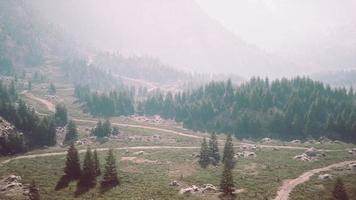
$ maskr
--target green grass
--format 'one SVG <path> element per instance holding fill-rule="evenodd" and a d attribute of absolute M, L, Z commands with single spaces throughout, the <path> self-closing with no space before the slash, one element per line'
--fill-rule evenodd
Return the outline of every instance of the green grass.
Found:
<path fill-rule="evenodd" d="M 332 192 L 334 185 L 336 176 L 342 178 L 350 200 L 356 200 L 356 170 L 351 171 L 329 172 L 329 173 L 333 174 L 334 179 L 330 180 L 318 180 L 317 176 L 313 176 L 310 181 L 296 187 L 294 191 L 291 194 L 291 200 L 311 200 L 309 199 L 318 200 L 332 200 Z"/>
<path fill-rule="evenodd" d="M 138 156 L 133 154 L 136 150 L 132 150 L 127 154 L 123 151 L 114 151 L 118 161 L 119 175 L 123 184 L 102 195 L 99 192 L 99 187 L 94 188 L 81 196 L 74 198 L 74 194 L 76 187 L 76 183 L 72 183 L 68 188 L 58 191 L 54 191 L 54 187 L 62 174 L 62 170 L 64 166 L 65 156 L 56 156 L 31 159 L 15 160 L 0 168 L 0 176 L 13 173 L 22 176 L 25 182 L 29 182 L 34 179 L 38 184 L 41 190 L 41 194 L 44 199 L 116 199 L 183 199 L 178 193 L 179 188 L 173 188 L 168 186 L 169 182 L 173 180 L 178 180 L 185 186 L 194 185 L 200 185 L 210 183 L 219 186 L 222 167 L 210 167 L 204 170 L 197 165 L 197 159 L 192 157 L 192 153 L 198 153 L 199 149 L 194 150 L 180 149 L 158 149 L 154 150 L 144 150 L 148 153 L 143 156 Z M 278 188 L 283 180 L 297 177 L 306 170 L 316 168 L 347 159 L 351 159 L 346 152 L 333 152 L 327 153 L 327 157 L 321 160 L 313 162 L 305 162 L 293 160 L 293 156 L 302 152 L 297 150 L 292 150 L 274 151 L 266 149 L 257 152 L 257 158 L 251 159 L 239 159 L 233 173 L 235 182 L 238 189 L 245 189 L 245 192 L 238 195 L 238 199 L 259 199 L 270 198 L 274 196 Z M 121 157 L 135 157 L 158 162 L 152 163 L 135 163 L 131 161 L 120 161 Z M 189 198 L 212 199 L 217 198 L 214 196 L 200 196 Z M 103 165 L 106 152 L 99 152 L 99 156 Z M 179 178 L 182 173 L 182 179 Z"/>

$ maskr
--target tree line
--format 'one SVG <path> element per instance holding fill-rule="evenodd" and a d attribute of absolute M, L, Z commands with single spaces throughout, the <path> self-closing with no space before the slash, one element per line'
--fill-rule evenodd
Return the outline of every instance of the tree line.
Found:
<path fill-rule="evenodd" d="M 356 95 L 352 88 L 348 90 L 344 88 L 332 88 L 328 85 L 303 77 L 299 77 L 291 79 L 278 79 L 271 81 L 267 79 L 255 78 L 237 87 L 232 84 L 230 80 L 223 82 L 212 82 L 197 89 L 184 91 L 176 94 L 159 92 L 152 93 L 142 100 L 135 102 L 134 94 L 126 91 L 112 91 L 107 93 L 92 92 L 89 87 L 85 86 L 76 87 L 75 93 L 78 98 L 93 115 L 107 116 L 130 115 L 134 113 L 149 115 L 157 115 L 183 123 L 184 127 L 195 130 L 231 134 L 239 138 L 255 138 L 272 137 L 286 140 L 316 138 L 323 136 L 343 141 L 356 142 Z"/>
<path fill-rule="evenodd" d="M 100 93 L 96 91 L 94 93 L 88 85 L 84 86 L 79 85 L 75 87 L 75 95 L 79 101 L 83 103 L 86 109 L 92 114 L 96 116 L 103 116 L 107 117 L 124 115 L 125 116 L 134 114 L 134 96 L 129 90 L 125 89 L 121 89 L 113 90 L 107 93 L 104 92 Z"/>

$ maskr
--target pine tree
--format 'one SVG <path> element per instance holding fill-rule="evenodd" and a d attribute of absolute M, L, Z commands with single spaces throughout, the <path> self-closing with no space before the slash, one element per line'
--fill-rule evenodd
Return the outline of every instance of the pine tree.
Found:
<path fill-rule="evenodd" d="M 217 165 L 220 161 L 220 156 L 218 147 L 218 143 L 216 133 L 213 132 L 211 135 L 211 137 L 209 143 L 209 157 L 213 160 L 211 160 L 213 165 Z"/>
<path fill-rule="evenodd" d="M 80 178 L 81 177 L 81 173 L 79 157 L 78 152 L 73 143 L 72 143 L 69 148 L 67 153 L 66 160 L 66 165 L 64 169 L 65 176 L 66 176 L 70 179 L 71 179 L 75 180 Z"/>
<path fill-rule="evenodd" d="M 206 138 L 204 138 L 202 143 L 201 146 L 199 161 L 198 161 L 200 165 L 202 168 L 206 168 L 210 163 L 209 153 L 209 149 L 207 143 Z"/>
<path fill-rule="evenodd" d="M 70 120 L 67 126 L 67 130 L 66 135 L 64 141 L 64 143 L 67 143 L 72 142 L 78 139 L 78 136 L 77 129 L 76 125 L 74 121 Z"/>
<path fill-rule="evenodd" d="M 235 162 L 234 164 L 233 156 L 234 154 L 232 140 L 231 135 L 228 135 L 226 141 L 224 149 L 223 161 L 224 165 L 222 177 L 220 185 L 221 190 L 223 191 L 224 195 L 232 195 L 234 185 L 232 171 L 234 167 Z"/>
<path fill-rule="evenodd" d="M 232 140 L 232 136 L 229 134 L 227 137 L 226 142 L 224 148 L 224 150 L 222 162 L 225 163 L 227 162 L 228 167 L 233 168 L 235 164 L 234 158 L 234 152 Z"/>
<path fill-rule="evenodd" d="M 104 137 L 106 137 L 110 136 L 110 135 L 112 131 L 111 124 L 109 120 L 107 119 L 106 119 L 103 124 L 102 129 L 103 133 L 102 133 Z"/>
<path fill-rule="evenodd" d="M 98 157 L 97 150 L 95 149 L 93 154 L 94 164 L 95 175 L 98 176 L 102 175 L 101 174 L 100 163 Z"/>
<path fill-rule="evenodd" d="M 224 165 L 222 177 L 220 184 L 220 188 L 225 196 L 229 196 L 233 194 L 234 188 L 233 190 L 234 185 L 232 172 L 232 168 L 231 168 L 229 163 L 226 159 L 224 162 Z"/>
<path fill-rule="evenodd" d="M 55 95 L 56 93 L 56 88 L 54 84 L 52 83 L 51 82 L 48 89 L 48 93 L 51 95 Z"/>
<path fill-rule="evenodd" d="M 110 187 L 114 187 L 120 184 L 117 171 L 116 162 L 112 149 L 110 149 L 106 158 L 106 162 L 105 167 L 103 178 L 101 182 L 101 186 L 104 188 Z"/>
<path fill-rule="evenodd" d="M 66 107 L 64 104 L 57 104 L 56 107 L 55 115 L 54 115 L 56 122 L 57 125 L 59 126 L 63 126 L 67 124 L 68 120 L 67 108 Z"/>
<path fill-rule="evenodd" d="M 33 180 L 29 187 L 29 199 L 32 200 L 39 200 L 41 199 L 40 196 L 39 190 L 36 185 L 35 181 Z"/>
<path fill-rule="evenodd" d="M 90 187 L 96 184 L 96 178 L 94 166 L 94 162 L 92 152 L 90 148 L 88 148 L 86 152 L 84 160 L 82 173 L 79 181 L 79 185 L 83 186 Z"/>
<path fill-rule="evenodd" d="M 332 193 L 333 199 L 336 200 L 347 200 L 349 199 L 344 186 L 343 182 L 341 178 L 337 178 L 336 183 L 335 181 L 334 189 Z"/>

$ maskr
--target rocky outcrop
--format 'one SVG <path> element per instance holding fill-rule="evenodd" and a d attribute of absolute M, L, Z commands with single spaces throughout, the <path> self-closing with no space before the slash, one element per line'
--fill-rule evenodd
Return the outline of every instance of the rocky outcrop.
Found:
<path fill-rule="evenodd" d="M 22 184 L 22 178 L 19 176 L 14 175 L 10 175 L 0 180 L 0 199 L 3 198 L 13 199 L 22 200 L 28 200 L 29 198 L 29 186 L 27 185 Z"/>

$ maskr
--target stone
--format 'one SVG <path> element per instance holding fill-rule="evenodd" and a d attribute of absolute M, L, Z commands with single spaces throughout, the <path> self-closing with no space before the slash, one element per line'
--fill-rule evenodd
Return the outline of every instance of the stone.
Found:
<path fill-rule="evenodd" d="M 179 194 L 182 195 L 188 195 L 193 193 L 193 188 L 189 187 L 190 188 L 184 188 L 180 189 Z"/>
<path fill-rule="evenodd" d="M 301 144 L 301 141 L 299 140 L 292 140 L 291 143 L 296 144 Z"/>
<path fill-rule="evenodd" d="M 332 175 L 328 174 L 322 174 L 318 176 L 318 179 L 323 180 L 332 179 Z"/>
<path fill-rule="evenodd" d="M 310 148 L 307 150 L 306 150 L 305 154 L 310 157 L 316 157 L 318 152 L 313 146 L 312 148 Z"/>
<path fill-rule="evenodd" d="M 132 154 L 137 155 L 142 155 L 147 154 L 143 151 L 137 151 L 139 152 L 135 152 Z"/>
<path fill-rule="evenodd" d="M 202 190 L 201 188 L 202 193 L 206 193 L 209 192 L 214 193 L 218 191 L 218 190 L 214 185 L 210 184 L 205 184 L 204 186 L 203 184 Z"/>
<path fill-rule="evenodd" d="M 171 186 L 180 186 L 180 184 L 176 181 L 175 180 L 173 181 L 168 185 Z"/>
<path fill-rule="evenodd" d="M 263 143 L 268 143 L 272 141 L 270 138 L 264 138 L 260 141 Z"/>

